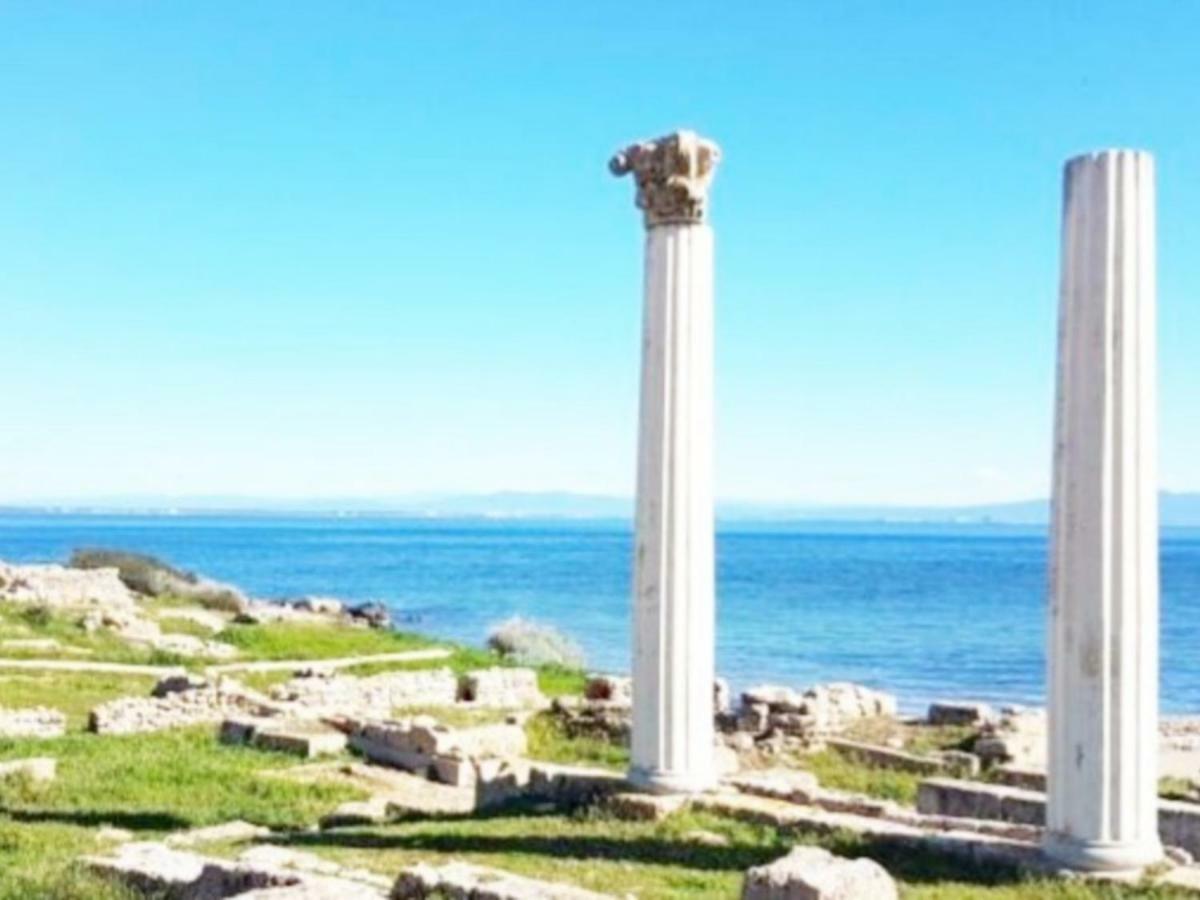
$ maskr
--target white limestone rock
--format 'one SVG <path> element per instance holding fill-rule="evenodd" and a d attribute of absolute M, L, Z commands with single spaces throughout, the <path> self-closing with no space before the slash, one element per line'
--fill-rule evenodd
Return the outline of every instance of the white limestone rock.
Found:
<path fill-rule="evenodd" d="M 25 708 L 8 709 L 0 708 L 0 738 L 34 738 L 43 739 L 59 737 L 65 734 L 67 722 L 66 715 L 58 710 L 45 707 L 29 707 Z"/>
<path fill-rule="evenodd" d="M 32 605 L 43 605 L 53 609 L 95 608 L 117 611 L 136 611 L 139 599 L 120 579 L 116 568 L 104 568 L 87 570 L 70 568 L 55 564 L 41 565 L 16 565 L 0 562 L 0 601 Z"/>
<path fill-rule="evenodd" d="M 899 894 L 895 882 L 883 867 L 871 860 L 863 858 L 851 860 L 836 856 L 823 848 L 802 846 L 795 848 L 787 855 L 767 865 L 752 868 L 746 873 L 742 893 L 743 900 L 898 900 Z"/>
<path fill-rule="evenodd" d="M 405 868 L 397 878 L 390 895 L 393 900 L 422 900 L 435 897 L 476 898 L 480 900 L 603 900 L 611 896 L 564 884 L 534 879 L 516 875 L 497 869 L 456 861 L 438 866 L 422 863 Z"/>
<path fill-rule="evenodd" d="M 488 669 L 476 670 L 466 673 L 460 683 L 459 700 L 481 707 L 512 709 L 529 707 L 542 708 L 548 703 L 539 686 L 537 672 L 528 668 L 493 667 Z"/>

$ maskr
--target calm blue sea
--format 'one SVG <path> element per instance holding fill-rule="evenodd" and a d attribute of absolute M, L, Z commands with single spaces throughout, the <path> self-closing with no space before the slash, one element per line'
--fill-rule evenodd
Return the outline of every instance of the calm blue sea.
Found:
<path fill-rule="evenodd" d="M 900 526 L 803 523 L 769 527 L 727 526 L 718 535 L 718 670 L 738 685 L 767 680 L 799 685 L 818 680 L 849 679 L 896 692 L 909 710 L 940 696 L 1027 703 L 1042 702 L 1047 544 L 1042 530 L 977 526 Z M 474 643 L 482 642 L 491 624 L 515 614 L 553 623 L 579 640 L 595 668 L 619 671 L 628 669 L 631 533 L 624 523 L 463 522 L 352 518 L 0 516 L 0 560 L 63 561 L 76 546 L 104 546 L 147 552 L 269 598 L 316 594 L 386 602 L 409 628 Z M 1164 533 L 1162 548 L 1162 699 L 1165 712 L 1200 712 L 1200 531 Z"/>

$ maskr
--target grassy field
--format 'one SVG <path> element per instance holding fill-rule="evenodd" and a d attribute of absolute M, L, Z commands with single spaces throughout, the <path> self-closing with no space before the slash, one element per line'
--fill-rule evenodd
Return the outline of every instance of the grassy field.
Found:
<path fill-rule="evenodd" d="M 849 834 L 820 837 L 749 824 L 707 814 L 681 813 L 657 823 L 619 821 L 595 809 L 569 812 L 519 807 L 470 818 L 422 818 L 379 827 L 315 832 L 312 823 L 340 802 L 361 796 L 344 785 L 302 782 L 268 775 L 300 763 L 289 756 L 219 744 L 211 727 L 135 736 L 97 736 L 81 731 L 90 706 L 119 695 L 147 694 L 154 680 L 138 676 L 0 670 L 0 701 L 6 706 L 49 705 L 69 713 L 71 733 L 56 740 L 0 740 L 0 760 L 47 755 L 58 759 L 59 779 L 44 786 L 14 778 L 0 781 L 0 899 L 130 900 L 126 892 L 91 878 L 75 859 L 105 849 L 104 827 L 125 828 L 141 839 L 156 839 L 172 831 L 240 819 L 273 827 L 280 842 L 391 876 L 412 861 L 471 860 L 538 877 L 569 882 L 620 896 L 736 898 L 745 868 L 775 859 L 796 842 L 819 843 L 839 853 L 875 857 L 899 879 L 905 900 L 1124 900 L 1183 897 L 1179 892 L 1136 886 L 1103 886 L 1022 879 L 1009 871 L 963 867 L 936 856 L 898 852 Z M 239 647 L 246 659 L 321 659 L 409 650 L 440 645 L 419 636 L 346 627 L 279 624 L 228 626 L 218 637 Z M 568 738 L 555 718 L 541 713 L 527 723 L 531 757 L 622 770 L 628 763 L 628 750 L 601 740 Z M 825 785 L 911 803 L 920 778 L 864 766 L 827 751 L 802 759 Z M 92 649 L 90 658 L 132 662 L 129 649 L 103 635 L 84 635 L 70 621 L 8 613 L 0 621 L 0 636 L 50 637 Z M 410 664 L 371 664 L 353 668 L 354 675 L 401 668 L 449 665 L 455 672 L 505 663 L 492 652 L 452 646 L 449 659 Z M 548 667 L 539 672 L 543 690 L 554 695 L 581 692 L 583 673 Z M 955 745 L 961 734 L 925 732 L 904 738 L 916 750 Z M 288 676 L 287 672 L 245 675 L 260 688 Z"/>

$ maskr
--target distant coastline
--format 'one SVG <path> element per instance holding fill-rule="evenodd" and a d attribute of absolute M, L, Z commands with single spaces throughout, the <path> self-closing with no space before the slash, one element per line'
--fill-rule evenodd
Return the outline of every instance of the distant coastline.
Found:
<path fill-rule="evenodd" d="M 421 520 L 542 521 L 588 521 L 628 523 L 632 517 L 632 498 L 559 492 L 500 492 L 485 494 L 428 494 L 375 499 L 354 497 L 304 499 L 222 496 L 176 497 L 152 496 L 122 496 L 84 500 L 57 499 L 34 502 L 0 503 L 0 515 L 12 517 L 30 515 L 87 515 L 368 518 Z M 957 506 L 824 505 L 741 501 L 717 502 L 717 520 L 724 524 L 850 523 L 888 525 L 1006 525 L 1046 527 L 1049 516 L 1049 503 L 1045 498 L 992 504 Z M 1159 497 L 1163 527 L 1200 527 L 1200 493 L 1163 492 Z"/>

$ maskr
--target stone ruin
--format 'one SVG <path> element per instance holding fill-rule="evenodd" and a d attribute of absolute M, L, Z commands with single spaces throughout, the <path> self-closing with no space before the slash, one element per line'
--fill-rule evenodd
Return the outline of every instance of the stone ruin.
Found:
<path fill-rule="evenodd" d="M 8 709 L 0 708 L 0 738 L 54 738 L 62 736 L 66 730 L 66 716 L 60 711 L 45 707 L 31 707 L 27 708 Z"/>

